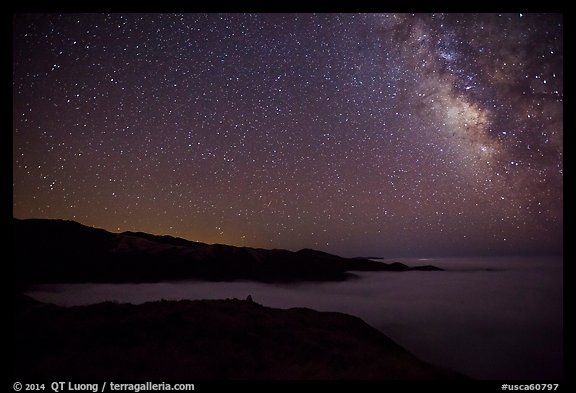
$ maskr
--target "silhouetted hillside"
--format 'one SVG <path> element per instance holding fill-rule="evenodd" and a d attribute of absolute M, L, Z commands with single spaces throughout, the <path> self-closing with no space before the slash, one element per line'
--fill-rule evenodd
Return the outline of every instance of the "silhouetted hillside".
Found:
<path fill-rule="evenodd" d="M 137 232 L 111 233 L 104 230 L 84 226 L 72 221 L 32 219 L 25 220 L 13 219 L 14 236 L 13 247 L 14 276 L 18 285 L 53 282 L 154 282 L 171 280 L 194 279 L 222 281 L 243 279 L 270 282 L 344 280 L 352 276 L 349 271 L 374 271 L 441 270 L 434 267 L 418 267 L 412 268 L 400 263 L 387 264 L 363 258 L 344 258 L 315 250 L 305 249 L 295 252 L 277 249 L 271 250 L 237 247 L 218 244 L 210 245 L 167 236 L 160 236 Z"/>
<path fill-rule="evenodd" d="M 282 310 L 265 307 L 248 300 L 159 301 L 140 305 L 105 303 L 88 306 L 65 308 L 34 302 L 19 294 L 14 315 L 14 380 L 191 380 L 216 379 L 456 379 L 462 376 L 422 362 L 390 339 L 358 318 L 341 313 L 319 312 L 304 308 Z"/>

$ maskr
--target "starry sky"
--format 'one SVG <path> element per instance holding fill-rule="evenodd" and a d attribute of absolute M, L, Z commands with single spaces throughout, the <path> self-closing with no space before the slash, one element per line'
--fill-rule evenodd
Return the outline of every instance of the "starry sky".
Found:
<path fill-rule="evenodd" d="M 64 218 L 116 232 L 129 230 L 172 235 L 203 242 L 267 248 L 313 248 L 345 256 L 430 256 L 561 253 L 563 245 L 563 27 L 562 14 L 15 14 L 13 20 L 13 215 L 18 218 Z"/>

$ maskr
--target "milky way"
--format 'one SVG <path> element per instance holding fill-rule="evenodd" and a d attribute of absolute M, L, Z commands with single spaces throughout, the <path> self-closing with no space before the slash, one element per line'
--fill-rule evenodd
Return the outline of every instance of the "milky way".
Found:
<path fill-rule="evenodd" d="M 343 14 L 64 14 L 13 16 L 13 208 L 15 217 L 63 218 L 114 231 L 136 230 L 183 237 L 198 241 L 270 248 L 313 248 L 344 255 L 438 255 L 561 252 L 563 224 L 563 23 L 561 15 L 539 14 Z"/>

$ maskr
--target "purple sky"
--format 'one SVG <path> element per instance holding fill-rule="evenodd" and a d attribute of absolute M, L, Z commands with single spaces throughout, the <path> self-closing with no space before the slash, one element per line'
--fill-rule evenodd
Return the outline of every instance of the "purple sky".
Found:
<path fill-rule="evenodd" d="M 198 241 L 270 248 L 315 248 L 342 255 L 429 255 L 558 252 L 562 251 L 563 119 L 563 16 L 541 14 L 382 14 L 32 14 L 13 17 L 13 209 L 15 218 L 64 218 L 114 231 L 132 230 L 174 235 Z"/>

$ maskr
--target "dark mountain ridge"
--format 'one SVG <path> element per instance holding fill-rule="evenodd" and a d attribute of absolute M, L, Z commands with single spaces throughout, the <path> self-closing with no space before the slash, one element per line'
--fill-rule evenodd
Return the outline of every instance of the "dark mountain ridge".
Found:
<path fill-rule="evenodd" d="M 20 220 L 13 218 L 13 272 L 18 286 L 39 283 L 76 282 L 156 282 L 174 280 L 194 279 L 215 281 L 248 280 L 268 282 L 323 281 L 339 281 L 354 277 L 351 271 L 383 271 L 442 270 L 432 266 L 409 267 L 397 262 L 388 264 L 363 258 L 345 258 L 315 250 L 303 249 L 296 252 L 279 249 L 270 250 L 195 242 L 170 236 L 161 236 L 138 232 L 112 233 L 102 229 L 85 226 L 74 221 L 35 219 Z"/>
<path fill-rule="evenodd" d="M 247 299 L 179 301 L 159 301 L 136 305 L 106 302 L 94 305 L 64 308 L 37 302 L 18 294 L 14 311 L 14 334 L 13 375 L 16 380 L 196 380 L 232 380 L 241 379 L 264 380 L 365 379 L 465 379 L 462 375 L 430 365 L 418 359 L 392 340 L 357 317 L 334 312 L 320 312 L 305 308 L 279 309 L 265 307 Z"/>

